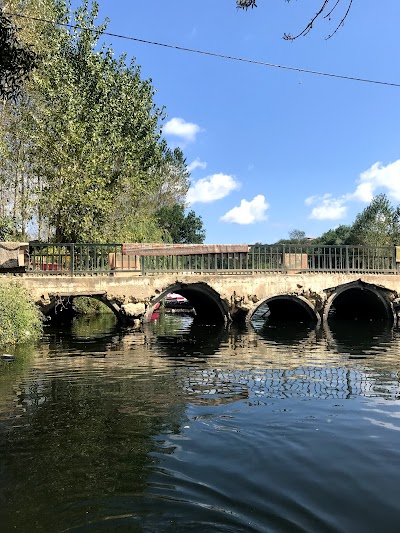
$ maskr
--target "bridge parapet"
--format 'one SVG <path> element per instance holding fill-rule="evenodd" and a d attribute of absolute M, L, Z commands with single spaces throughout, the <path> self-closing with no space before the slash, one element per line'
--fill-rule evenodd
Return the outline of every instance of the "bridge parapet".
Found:
<path fill-rule="evenodd" d="M 25 259 L 19 266 L 24 266 L 25 274 L 60 275 L 64 276 L 133 273 L 140 275 L 155 273 L 188 273 L 251 274 L 259 272 L 273 272 L 284 274 L 324 272 L 325 273 L 400 274 L 400 247 L 392 246 L 379 247 L 359 246 L 283 245 L 253 245 L 177 245 L 143 244 L 42 243 L 30 242 L 28 248 L 26 243 L 20 243 L 20 255 L 25 255 Z M 8 243 L 14 246 L 19 243 Z"/>

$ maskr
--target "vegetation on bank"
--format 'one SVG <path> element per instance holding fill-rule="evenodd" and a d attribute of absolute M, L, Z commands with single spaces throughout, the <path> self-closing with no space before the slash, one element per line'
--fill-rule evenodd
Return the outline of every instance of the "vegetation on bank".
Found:
<path fill-rule="evenodd" d="M 25 289 L 16 282 L 10 283 L 0 284 L 0 345 L 23 343 L 38 339 L 42 333 L 42 325 L 41 314 L 38 308 L 31 300 Z"/>

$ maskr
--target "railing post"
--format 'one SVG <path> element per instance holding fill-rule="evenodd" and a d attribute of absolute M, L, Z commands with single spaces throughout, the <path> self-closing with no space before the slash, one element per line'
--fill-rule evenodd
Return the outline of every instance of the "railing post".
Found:
<path fill-rule="evenodd" d="M 346 266 L 345 264 L 346 270 L 348 273 L 350 269 L 349 266 L 349 249 L 347 244 L 345 250 L 346 251 L 345 258 Z"/>
<path fill-rule="evenodd" d="M 70 259 L 71 263 L 70 267 L 71 271 L 71 276 L 74 276 L 75 270 L 75 246 L 73 242 L 70 246 Z"/>

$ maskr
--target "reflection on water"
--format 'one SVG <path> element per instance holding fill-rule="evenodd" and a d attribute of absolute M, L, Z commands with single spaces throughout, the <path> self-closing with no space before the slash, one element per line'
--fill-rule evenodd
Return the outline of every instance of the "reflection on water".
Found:
<path fill-rule="evenodd" d="M 361 358 L 386 352 L 391 350 L 391 345 L 396 337 L 390 321 L 352 321 L 338 320 L 329 323 L 329 327 L 325 327 L 327 339 L 331 346 L 338 352 L 349 353 L 350 357 L 357 357 Z"/>
<path fill-rule="evenodd" d="M 266 321 L 262 320 L 253 322 L 253 326 L 256 332 L 263 338 L 271 342 L 269 343 L 288 345 L 292 346 L 301 344 L 305 342 L 307 338 L 314 337 L 316 330 L 314 323 L 301 323 L 294 321 L 288 321 L 288 322 L 268 320 Z"/>
<path fill-rule="evenodd" d="M 400 515 L 398 504 L 400 445 L 399 331 L 383 323 L 335 323 L 316 329 L 306 324 L 256 325 L 256 329 L 196 325 L 190 317 L 162 316 L 139 333 L 117 329 L 112 316 L 76 320 L 70 330 L 49 329 L 39 346 L 16 351 L 14 360 L 0 360 L 0 531 L 283 531 L 374 531 L 397 532 Z"/>

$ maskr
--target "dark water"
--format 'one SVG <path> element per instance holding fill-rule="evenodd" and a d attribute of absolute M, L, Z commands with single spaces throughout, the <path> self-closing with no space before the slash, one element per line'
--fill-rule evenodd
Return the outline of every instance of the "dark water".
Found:
<path fill-rule="evenodd" d="M 313 329 L 304 325 L 256 326 L 257 330 L 195 326 L 189 318 L 171 316 L 156 322 L 141 333 L 119 332 L 107 316 L 94 322 L 76 321 L 72 330 L 48 330 L 40 346 L 17 351 L 14 360 L 0 361 L 0 531 L 42 532 L 182 532 L 398 532 L 400 528 L 400 331 L 383 324 L 348 322 L 327 328 Z"/>

